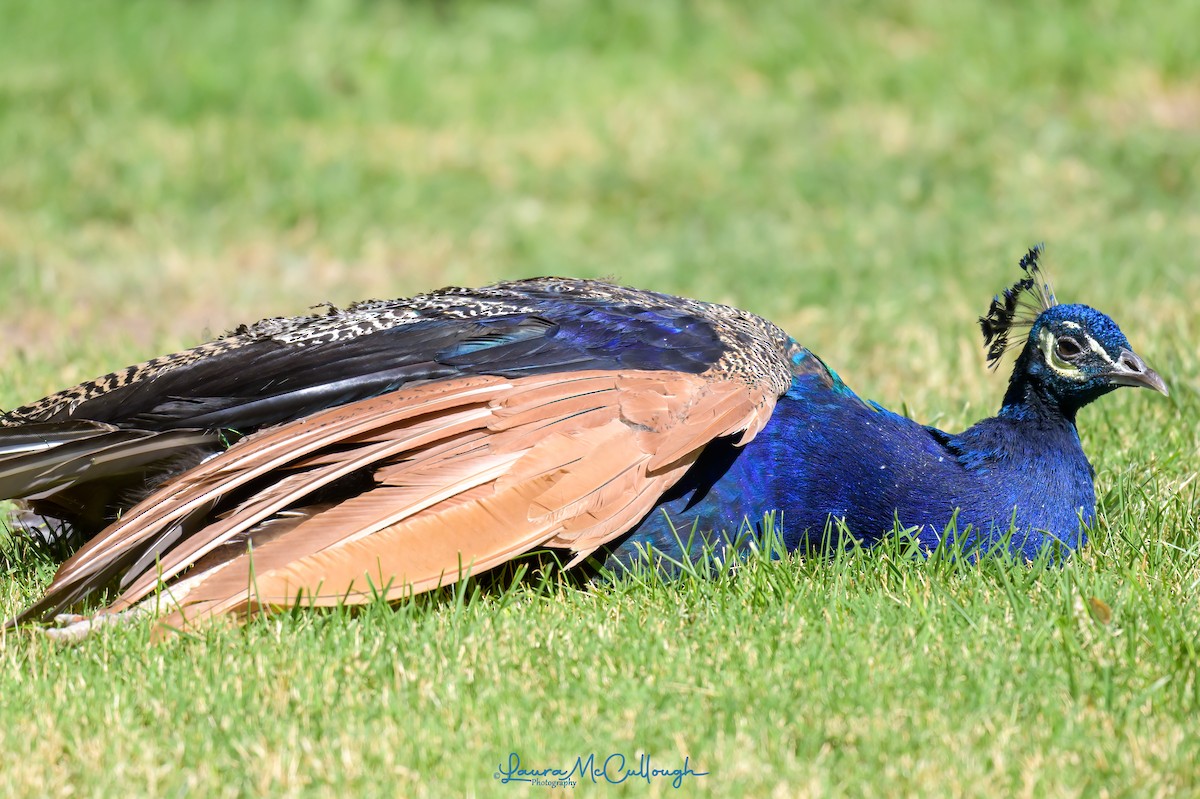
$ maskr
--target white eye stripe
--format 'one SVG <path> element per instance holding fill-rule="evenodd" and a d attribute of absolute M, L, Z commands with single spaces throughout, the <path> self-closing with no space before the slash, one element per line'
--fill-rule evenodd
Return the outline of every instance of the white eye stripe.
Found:
<path fill-rule="evenodd" d="M 1039 344 L 1048 365 L 1064 378 L 1080 381 L 1086 380 L 1087 376 L 1079 369 L 1057 355 L 1057 338 L 1049 329 L 1045 329 L 1040 333 Z M 1085 346 L 1110 365 L 1114 365 L 1114 360 L 1100 344 L 1089 334 L 1082 332 L 1081 326 L 1074 322 L 1064 321 L 1062 326 L 1081 330 L 1074 337 L 1079 343 L 1081 347 Z"/>
<path fill-rule="evenodd" d="M 1085 346 L 1109 364 L 1113 364 L 1113 360 L 1103 347 L 1092 337 L 1084 332 L 1075 337 L 1077 342 L 1082 339 L 1081 347 Z M 1064 323 L 1064 325 L 1069 324 L 1078 327 L 1072 323 Z"/>
<path fill-rule="evenodd" d="M 1090 336 L 1084 334 L 1083 337 L 1090 349 L 1097 353 L 1100 357 L 1108 363 L 1113 364 L 1113 360 L 1102 346 Z"/>

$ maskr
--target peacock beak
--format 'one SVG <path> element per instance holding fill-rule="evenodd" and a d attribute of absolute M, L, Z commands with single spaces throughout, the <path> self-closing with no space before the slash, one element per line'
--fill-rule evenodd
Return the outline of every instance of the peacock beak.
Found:
<path fill-rule="evenodd" d="M 1109 378 L 1115 385 L 1147 388 L 1155 390 L 1166 396 L 1169 394 L 1166 384 L 1159 374 L 1147 366 L 1139 356 L 1131 351 L 1123 349 L 1108 373 Z"/>

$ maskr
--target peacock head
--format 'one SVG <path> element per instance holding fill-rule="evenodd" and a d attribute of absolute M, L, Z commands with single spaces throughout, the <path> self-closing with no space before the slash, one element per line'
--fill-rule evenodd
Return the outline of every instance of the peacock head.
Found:
<path fill-rule="evenodd" d="M 1038 264 L 1043 248 L 1038 244 L 1019 262 L 1025 276 L 993 301 L 986 316 L 980 319 L 990 365 L 994 368 L 1007 350 L 1023 344 L 1005 400 L 1005 408 L 1021 407 L 1037 399 L 1048 400 L 1072 417 L 1078 408 L 1121 386 L 1152 388 L 1166 395 L 1168 391 L 1163 379 L 1134 352 L 1125 335 L 1110 317 L 1085 305 L 1075 304 L 1059 305 Z M 1012 340 L 1011 331 L 1026 328 L 1030 329 L 1024 341 Z"/>

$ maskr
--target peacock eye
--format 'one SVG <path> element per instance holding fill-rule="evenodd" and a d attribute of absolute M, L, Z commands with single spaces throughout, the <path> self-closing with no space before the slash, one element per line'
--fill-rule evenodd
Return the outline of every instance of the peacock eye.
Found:
<path fill-rule="evenodd" d="M 1059 358 L 1069 361 L 1074 359 L 1081 354 L 1082 348 L 1078 340 L 1070 336 L 1064 336 L 1056 339 L 1055 349 L 1055 353 Z"/>

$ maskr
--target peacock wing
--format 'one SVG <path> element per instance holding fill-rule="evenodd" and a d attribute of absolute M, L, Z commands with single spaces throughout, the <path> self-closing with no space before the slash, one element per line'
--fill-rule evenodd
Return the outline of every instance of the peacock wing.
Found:
<path fill-rule="evenodd" d="M 424 384 L 330 410 L 247 437 L 217 457 L 193 469 L 148 498 L 63 565 L 43 600 L 25 616 L 39 619 L 88 591 L 94 579 L 111 580 L 114 569 L 136 562 L 142 570 L 122 575 L 127 588 L 110 609 L 124 610 L 164 585 L 179 609 L 168 625 L 219 614 L 304 603 L 361 602 L 380 595 L 390 599 L 453 582 L 544 546 L 585 554 L 629 530 L 685 471 L 713 438 L 751 433 L 766 423 L 776 394 L 743 382 L 668 371 L 588 372 L 515 378 L 474 377 Z M 199 510 L 239 496 L 239 488 L 264 477 L 272 482 L 238 501 L 229 511 L 149 560 L 145 550 Z M 286 512 L 302 520 L 226 558 L 204 559 L 223 545 Z M 353 471 L 369 470 L 371 486 L 309 512 L 321 491 Z"/>

